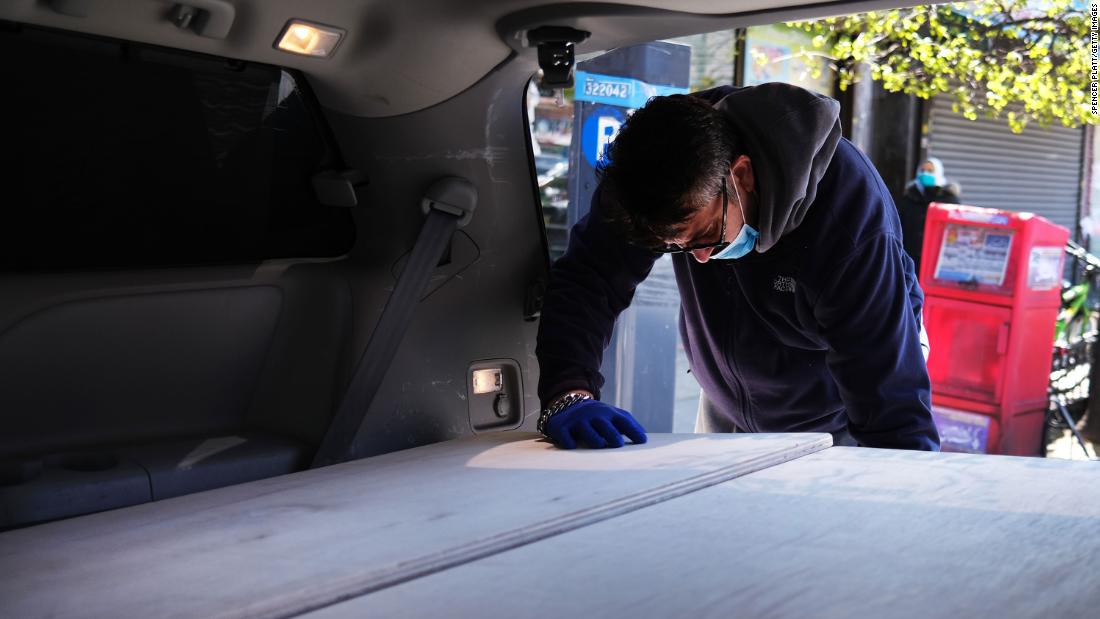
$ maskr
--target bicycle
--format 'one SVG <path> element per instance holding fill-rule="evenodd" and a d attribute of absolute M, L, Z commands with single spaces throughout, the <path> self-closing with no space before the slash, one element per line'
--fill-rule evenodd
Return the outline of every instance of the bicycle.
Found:
<path fill-rule="evenodd" d="M 1052 432 L 1060 434 L 1069 429 L 1087 457 L 1091 457 L 1084 438 L 1077 427 L 1079 421 L 1088 414 L 1091 402 L 1100 409 L 1100 361 L 1093 358 L 1100 350 L 1095 344 L 1100 326 L 1100 305 L 1092 291 L 1100 291 L 1097 285 L 1100 278 L 1100 259 L 1070 240 L 1065 249 L 1068 258 L 1073 261 L 1072 280 L 1063 280 L 1061 306 L 1056 322 L 1049 394 L 1050 402 L 1046 417 L 1046 430 L 1043 434 L 1042 454 L 1046 456 Z M 1095 389 L 1098 393 L 1095 399 L 1090 397 Z"/>

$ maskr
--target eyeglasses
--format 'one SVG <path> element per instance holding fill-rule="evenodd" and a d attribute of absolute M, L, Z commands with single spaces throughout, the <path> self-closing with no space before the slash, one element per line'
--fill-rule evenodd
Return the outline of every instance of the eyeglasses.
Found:
<path fill-rule="evenodd" d="M 698 250 L 714 248 L 719 250 L 724 248 L 729 245 L 729 242 L 724 241 L 726 220 L 726 213 L 728 209 L 728 196 L 726 187 L 725 178 L 723 177 L 721 183 L 721 193 L 723 200 L 722 214 L 720 230 L 717 243 L 701 243 L 685 246 L 681 246 L 677 244 L 669 244 L 653 249 L 657 253 L 663 253 L 667 254 L 692 252 Z"/>

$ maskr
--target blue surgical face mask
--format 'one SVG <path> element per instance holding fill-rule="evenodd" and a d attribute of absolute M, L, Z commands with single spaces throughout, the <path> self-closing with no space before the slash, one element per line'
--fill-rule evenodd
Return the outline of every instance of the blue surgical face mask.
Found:
<path fill-rule="evenodd" d="M 735 259 L 743 257 L 749 253 L 754 249 L 759 237 L 758 231 L 745 222 L 739 233 L 732 243 L 720 251 L 710 256 L 710 259 Z"/>
<path fill-rule="evenodd" d="M 759 238 L 759 233 L 755 228 L 748 224 L 736 185 L 731 185 L 741 211 L 742 217 L 744 223 L 735 239 L 729 245 L 718 252 L 711 255 L 709 259 L 716 259 L 720 260 L 729 259 L 738 259 L 748 254 L 754 249 Z"/>
<path fill-rule="evenodd" d="M 923 172 L 919 174 L 918 173 L 917 178 L 918 182 L 923 186 L 927 188 L 936 186 L 936 178 L 934 174 L 925 172 Z"/>

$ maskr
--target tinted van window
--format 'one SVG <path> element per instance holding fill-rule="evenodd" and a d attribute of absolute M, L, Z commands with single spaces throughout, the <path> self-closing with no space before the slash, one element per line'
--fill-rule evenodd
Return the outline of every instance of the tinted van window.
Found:
<path fill-rule="evenodd" d="M 153 266 L 250 261 L 272 258 L 338 256 L 350 249 L 354 233 L 348 211 L 318 204 L 309 181 L 316 172 L 336 164 L 336 155 L 327 140 L 312 101 L 299 78 L 280 68 L 170 51 L 159 48 L 10 25 L 0 29 L 0 75 L 4 85 L 6 112 L 0 115 L 5 147 L 0 150 L 0 174 L 5 198 L 0 202 L 0 265 L 4 270 Z"/>

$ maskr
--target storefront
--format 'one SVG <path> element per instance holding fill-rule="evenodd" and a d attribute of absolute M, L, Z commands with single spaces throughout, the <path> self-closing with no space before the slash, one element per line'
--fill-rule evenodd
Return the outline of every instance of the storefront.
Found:
<path fill-rule="evenodd" d="M 1033 212 L 1070 229 L 1072 239 L 1080 239 L 1082 177 L 1084 168 L 1084 128 L 1071 129 L 1061 126 L 1040 127 L 1037 123 L 1030 123 L 1021 134 L 1013 134 L 1004 119 L 994 120 L 981 117 L 972 121 L 951 110 L 951 97 L 941 96 L 931 101 L 927 139 L 927 154 L 942 159 L 948 180 L 957 183 L 961 190 L 960 201 L 965 204 L 1024 212 Z"/>

